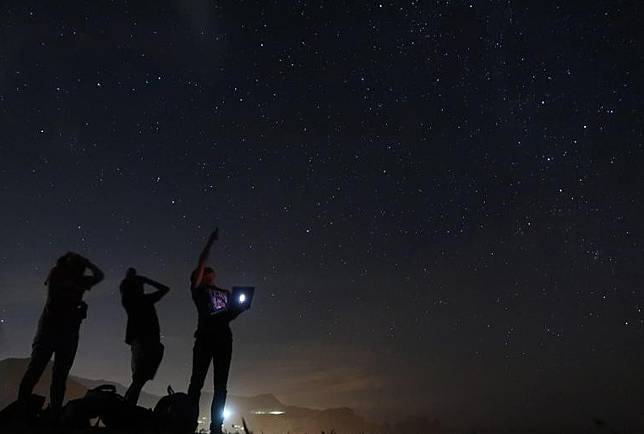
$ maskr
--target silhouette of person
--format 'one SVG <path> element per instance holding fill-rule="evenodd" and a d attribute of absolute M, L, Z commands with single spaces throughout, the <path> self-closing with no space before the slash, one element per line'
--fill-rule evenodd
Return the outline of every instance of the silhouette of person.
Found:
<path fill-rule="evenodd" d="M 160 340 L 160 328 L 157 313 L 154 305 L 168 292 L 170 288 L 146 277 L 138 275 L 134 268 L 129 268 L 126 273 L 126 278 L 120 283 L 121 300 L 128 316 L 125 341 L 131 348 L 131 358 L 132 382 L 125 395 L 126 400 L 133 405 L 137 404 L 141 390 L 146 382 L 153 379 L 162 360 L 164 351 L 164 347 Z M 144 293 L 144 287 L 145 283 L 157 289 L 151 293 Z"/>
<path fill-rule="evenodd" d="M 201 391 L 211 362 L 213 366 L 213 379 L 214 391 L 211 406 L 211 419 L 210 430 L 211 434 L 218 434 L 222 432 L 223 416 L 227 393 L 227 383 L 232 352 L 232 333 L 228 323 L 239 315 L 239 311 L 225 309 L 230 291 L 215 286 L 215 269 L 206 266 L 212 245 L 218 238 L 218 228 L 211 235 L 199 258 L 198 265 L 191 275 L 191 294 L 197 309 L 198 321 L 193 350 L 193 358 L 192 371 L 188 392 L 190 398 L 195 407 L 194 422 L 196 426 L 199 409 L 199 402 Z M 223 312 L 215 313 L 218 309 Z"/>
<path fill-rule="evenodd" d="M 57 260 L 56 264 L 51 270 L 45 283 L 48 287 L 47 299 L 39 321 L 37 331 L 33 342 L 30 362 L 19 387 L 19 401 L 27 402 L 52 356 L 55 355 L 50 389 L 50 409 L 54 417 L 59 414 L 64 398 L 67 377 L 74 361 L 78 345 L 80 325 L 87 314 L 87 305 L 82 299 L 84 293 L 105 278 L 103 272 L 87 259 L 75 253 L 68 252 Z M 87 269 L 92 275 L 85 275 Z"/>

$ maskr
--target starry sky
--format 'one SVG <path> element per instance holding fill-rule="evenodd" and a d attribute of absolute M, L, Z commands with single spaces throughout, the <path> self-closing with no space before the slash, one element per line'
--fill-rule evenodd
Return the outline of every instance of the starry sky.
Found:
<path fill-rule="evenodd" d="M 156 1 L 46 2 L 7 0 L 0 4 L 0 357 L 27 356 L 46 290 L 42 283 L 58 255 L 72 249 L 86 255 L 104 270 L 108 277 L 85 297 L 90 306 L 73 372 L 79 375 L 129 382 L 129 349 L 124 342 L 125 315 L 119 301 L 118 284 L 128 266 L 171 286 L 171 292 L 158 306 L 167 357 L 149 391 L 160 392 L 169 382 L 179 391 L 187 386 L 196 313 L 188 292 L 188 278 L 209 231 L 218 225 L 221 237 L 211 256 L 221 286 L 254 285 L 257 289 L 253 308 L 233 323 L 235 343 L 229 390 L 235 394 L 275 393 L 285 403 L 318 407 L 349 406 L 376 419 L 414 414 L 436 417 L 449 426 L 526 427 L 585 427 L 597 416 L 621 427 L 644 426 L 644 417 L 633 399 L 644 391 L 643 207 L 641 166 L 644 161 L 643 6 L 639 1 L 414 1 L 396 2 Z"/>

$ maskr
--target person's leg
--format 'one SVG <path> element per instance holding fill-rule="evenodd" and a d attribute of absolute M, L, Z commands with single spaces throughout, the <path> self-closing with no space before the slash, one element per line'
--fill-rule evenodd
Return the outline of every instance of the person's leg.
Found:
<path fill-rule="evenodd" d="M 58 336 L 55 348 L 55 355 L 52 374 L 52 378 L 50 392 L 50 406 L 53 411 L 58 411 L 62 407 L 66 386 L 67 377 L 72 367 L 75 357 L 78 345 L 79 335 L 79 329 L 74 329 L 61 334 Z"/>
<path fill-rule="evenodd" d="M 138 338 L 131 343 L 131 358 L 132 382 L 125 394 L 125 399 L 129 404 L 136 405 L 138 401 L 141 391 L 146 381 L 143 374 L 145 359 L 145 348 L 142 342 Z"/>
<path fill-rule="evenodd" d="M 134 406 L 137 405 L 140 394 L 144 386 L 146 381 L 136 377 L 134 377 L 132 382 L 125 394 L 125 399 L 127 403 Z"/>
<path fill-rule="evenodd" d="M 221 433 L 222 426 L 224 419 L 224 411 L 227 395 L 227 383 L 232 353 L 232 336 L 225 336 L 218 340 L 213 360 L 213 382 L 214 386 L 213 399 L 211 406 L 211 427 L 210 425 L 211 434 L 216 433 Z"/>
<path fill-rule="evenodd" d="M 20 383 L 18 398 L 20 402 L 26 402 L 33 392 L 34 387 L 38 382 L 51 358 L 53 354 L 53 342 L 45 336 L 37 335 L 32 346 L 32 351 L 31 358 L 26 371 Z"/>
<path fill-rule="evenodd" d="M 199 415 L 199 404 L 200 396 L 212 357 L 212 352 L 211 343 L 205 338 L 197 336 L 193 348 L 193 355 L 192 372 L 190 382 L 188 389 L 188 395 L 194 407 L 194 418 L 195 428 Z"/>
<path fill-rule="evenodd" d="M 164 345 L 160 342 L 156 341 L 152 341 L 150 347 L 150 364 L 148 376 L 148 380 L 153 380 L 164 357 L 165 349 Z"/>

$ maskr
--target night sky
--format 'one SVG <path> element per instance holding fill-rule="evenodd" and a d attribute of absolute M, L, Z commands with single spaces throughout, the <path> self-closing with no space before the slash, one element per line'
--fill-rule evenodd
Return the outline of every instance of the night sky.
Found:
<path fill-rule="evenodd" d="M 348 406 L 375 419 L 415 414 L 437 417 L 448 426 L 529 427 L 590 426 L 592 417 L 602 417 L 616 426 L 644 426 L 641 399 L 644 392 L 643 203 L 644 123 L 644 5 L 639 1 L 408 1 L 404 2 L 142 1 L 43 2 L 10 0 L 0 6 L 0 357 L 27 357 L 46 291 L 43 281 L 58 256 L 71 249 L 87 256 L 105 271 L 108 278 L 85 296 L 89 306 L 73 373 L 89 377 L 129 382 L 129 348 L 124 341 L 125 319 L 117 286 L 129 265 L 173 288 L 158 307 L 167 356 L 149 390 L 160 394 L 167 384 L 187 389 L 196 316 L 187 281 L 209 232 L 218 225 L 221 237 L 210 258 L 221 286 L 256 285 L 254 308 L 233 322 L 235 341 L 229 389 L 232 394 L 274 393 L 285 403 L 317 407 Z"/>

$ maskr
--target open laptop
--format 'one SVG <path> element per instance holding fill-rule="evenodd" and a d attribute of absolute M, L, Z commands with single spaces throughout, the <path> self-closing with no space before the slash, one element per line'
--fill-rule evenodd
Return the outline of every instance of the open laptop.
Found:
<path fill-rule="evenodd" d="M 232 290 L 229 302 L 229 308 L 233 308 L 244 311 L 250 309 L 252 303 L 255 287 L 236 287 L 238 286 L 232 288 Z"/>

